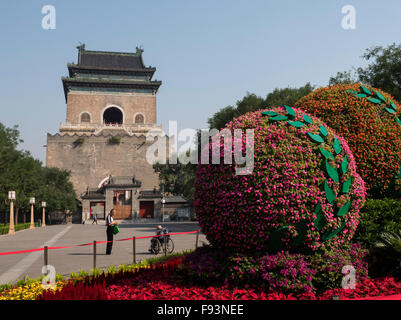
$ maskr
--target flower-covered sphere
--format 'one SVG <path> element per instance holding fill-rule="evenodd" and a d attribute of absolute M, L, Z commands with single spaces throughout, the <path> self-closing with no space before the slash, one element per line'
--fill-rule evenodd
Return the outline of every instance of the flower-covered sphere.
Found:
<path fill-rule="evenodd" d="M 378 89 L 356 83 L 357 84 L 342 84 L 318 89 L 296 102 L 296 107 L 308 112 L 324 121 L 337 133 L 346 139 L 354 155 L 358 172 L 365 181 L 368 195 L 373 198 L 392 197 L 399 197 L 397 190 L 399 186 L 398 174 L 400 170 L 401 154 L 401 133 L 400 108 L 398 103 L 388 94 Z"/>
<path fill-rule="evenodd" d="M 225 127 L 233 132 L 236 128 L 243 131 L 242 150 L 244 155 L 247 143 L 252 143 L 245 136 L 246 129 L 254 129 L 254 164 L 253 171 L 246 175 L 237 175 L 235 170 L 242 166 L 233 160 L 232 164 L 224 164 L 224 139 L 216 140 L 215 143 L 221 144 L 220 155 L 220 164 L 199 164 L 196 173 L 194 205 L 199 223 L 209 242 L 216 247 L 230 249 L 237 252 L 272 252 L 285 249 L 296 251 L 314 251 L 320 248 L 333 248 L 350 241 L 358 224 L 359 212 L 364 203 L 366 194 L 363 179 L 357 174 L 354 158 L 345 140 L 337 135 L 320 120 L 301 111 L 286 106 L 252 112 L 235 119 Z M 212 150 L 213 141 L 208 147 Z"/>

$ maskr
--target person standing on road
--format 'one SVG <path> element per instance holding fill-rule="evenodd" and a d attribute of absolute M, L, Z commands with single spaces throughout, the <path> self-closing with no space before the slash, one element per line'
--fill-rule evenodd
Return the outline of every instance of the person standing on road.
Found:
<path fill-rule="evenodd" d="M 93 220 L 92 224 L 96 223 L 97 225 L 97 213 L 93 213 Z"/>
<path fill-rule="evenodd" d="M 118 224 L 116 223 L 118 222 L 114 221 L 113 217 L 115 213 L 115 209 L 111 209 L 110 213 L 109 214 L 106 219 L 106 224 L 107 228 L 106 231 L 107 237 L 107 241 L 106 254 L 109 255 L 111 254 L 113 242 L 113 236 L 114 226 Z"/>

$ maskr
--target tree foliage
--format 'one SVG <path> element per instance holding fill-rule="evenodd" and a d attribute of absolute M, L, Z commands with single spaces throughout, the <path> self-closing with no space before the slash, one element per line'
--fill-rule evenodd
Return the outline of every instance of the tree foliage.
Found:
<path fill-rule="evenodd" d="M 338 72 L 336 76 L 330 78 L 329 85 L 359 82 L 378 88 L 392 95 L 397 101 L 401 101 L 401 45 L 397 45 L 394 43 L 386 47 L 378 46 L 367 49 L 361 57 L 370 63 L 365 67 L 352 68 L 352 70 L 343 72 Z"/>
<path fill-rule="evenodd" d="M 189 164 L 184 164 L 178 160 L 176 164 L 170 163 L 168 160 L 166 164 L 157 163 L 153 165 L 155 172 L 159 174 L 160 189 L 167 193 L 174 195 L 181 195 L 185 197 L 191 204 L 193 199 L 196 164 L 188 163 Z"/>
<path fill-rule="evenodd" d="M 12 128 L 8 128 L 0 123 L 0 211 L 6 211 L 8 207 L 7 203 L 9 190 L 16 191 L 16 209 L 29 210 L 29 197 L 35 197 L 38 208 L 42 201 L 46 201 L 48 210 L 50 211 L 59 210 L 76 210 L 76 196 L 72 184 L 69 180 L 70 173 L 61 169 L 43 167 L 41 161 L 33 158 L 28 151 L 21 151 L 17 149 L 18 145 L 22 141 L 19 137 L 19 132 L 16 126 Z"/>
<path fill-rule="evenodd" d="M 278 88 L 267 94 L 266 98 L 263 98 L 252 93 L 247 92 L 246 96 L 236 102 L 236 106 L 227 106 L 221 109 L 208 119 L 209 128 L 221 129 L 234 118 L 240 116 L 249 112 L 258 110 L 269 107 L 288 105 L 294 105 L 296 101 L 313 91 L 314 87 L 308 82 L 306 85 L 298 88 L 293 88 L 289 87 L 280 89 Z"/>

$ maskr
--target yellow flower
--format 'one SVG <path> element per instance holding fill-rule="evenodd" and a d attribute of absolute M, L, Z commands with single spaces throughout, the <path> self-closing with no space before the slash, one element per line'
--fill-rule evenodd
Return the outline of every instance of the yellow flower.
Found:
<path fill-rule="evenodd" d="M 44 289 L 41 282 L 37 281 L 26 285 L 9 289 L 4 291 L 0 293 L 0 300 L 36 300 L 37 296 L 43 293 Z M 60 281 L 56 283 L 56 290 L 50 289 L 52 291 L 59 290 L 63 287 L 64 283 Z"/>

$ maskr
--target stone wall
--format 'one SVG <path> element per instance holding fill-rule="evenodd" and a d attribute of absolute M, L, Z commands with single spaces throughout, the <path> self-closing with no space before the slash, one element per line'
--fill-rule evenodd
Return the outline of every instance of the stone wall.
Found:
<path fill-rule="evenodd" d="M 91 122 L 101 124 L 103 120 L 103 113 L 106 108 L 110 106 L 117 106 L 123 111 L 125 124 L 130 124 L 134 123 L 134 118 L 137 113 L 143 114 L 145 118 L 145 124 L 156 124 L 156 95 L 152 94 L 138 93 L 108 93 L 92 92 L 70 91 L 67 96 L 67 106 L 66 123 L 80 123 L 80 114 L 87 111 L 91 116 Z"/>
<path fill-rule="evenodd" d="M 83 194 L 88 186 L 93 188 L 98 186 L 101 181 L 109 175 L 118 176 L 135 176 L 136 179 L 142 182 L 141 190 L 148 189 L 148 190 L 159 187 L 158 175 L 153 170 L 152 164 L 148 163 L 146 159 L 146 151 L 150 143 L 146 141 L 145 136 L 122 136 L 119 145 L 112 145 L 108 144 L 109 136 L 105 135 L 84 137 L 84 141 L 82 145 L 74 146 L 74 142 L 80 137 L 77 135 L 67 135 L 61 136 L 58 134 L 55 135 L 47 134 L 47 143 L 46 166 L 69 170 L 71 171 L 71 179 L 78 196 Z"/>

